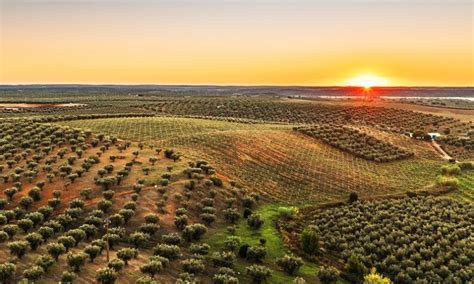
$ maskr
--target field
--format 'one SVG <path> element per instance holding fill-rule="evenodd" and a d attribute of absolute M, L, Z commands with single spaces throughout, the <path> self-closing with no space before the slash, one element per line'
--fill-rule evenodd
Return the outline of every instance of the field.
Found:
<path fill-rule="evenodd" d="M 406 100 L 400 100 L 400 102 L 407 103 L 429 106 L 444 108 L 462 109 L 473 110 L 474 108 L 474 101 L 470 100 L 452 99 L 426 99 L 410 100 L 404 99 Z"/>
<path fill-rule="evenodd" d="M 419 158 L 382 165 L 369 162 L 338 150 L 314 139 L 293 132 L 289 126 L 268 124 L 247 124 L 199 119 L 158 117 L 148 118 L 105 119 L 68 121 L 59 124 L 114 135 L 123 139 L 139 140 L 162 148 L 173 147 L 189 157 L 204 157 L 217 165 L 219 169 L 227 173 L 234 179 L 249 187 L 281 202 L 297 201 L 302 203 L 317 201 L 333 201 L 346 196 L 353 190 L 363 195 L 383 194 L 418 189 L 426 185 L 436 177 L 436 170 L 443 163 L 429 147 L 419 152 Z"/>
<path fill-rule="evenodd" d="M 317 257 L 324 258 L 336 264 L 342 259 L 355 258 L 363 267 L 376 267 L 378 271 L 387 275 L 397 283 L 409 283 L 415 280 L 431 283 L 440 282 L 448 283 L 455 282 L 463 283 L 468 282 L 474 277 L 472 260 L 474 252 L 473 241 L 473 204 L 461 203 L 446 199 L 441 199 L 422 197 L 395 200 L 390 200 L 364 203 L 354 202 L 353 204 L 322 211 L 308 208 L 300 213 L 300 231 L 309 226 L 315 226 L 319 230 L 322 244 Z M 354 282 L 358 281 L 357 275 L 349 270 L 346 276 Z M 450 222 L 453 218 L 457 222 Z"/>
<path fill-rule="evenodd" d="M 371 267 L 396 283 L 410 283 L 418 277 L 427 281 L 462 283 L 471 280 L 473 224 L 472 210 L 474 177 L 470 143 L 465 141 L 474 128 L 465 108 L 460 117 L 449 114 L 454 109 L 384 101 L 302 99 L 290 97 L 288 90 L 264 92 L 242 89 L 215 91 L 211 89 L 153 89 L 148 87 L 86 87 L 82 89 L 60 87 L 17 91 L 3 90 L 0 102 L 12 104 L 0 109 L 0 269 L 0 283 L 218 283 L 355 283 L 368 274 Z M 443 135 L 436 140 L 453 159 L 449 162 L 434 146 L 427 132 L 437 132 Z M 429 250 L 430 238 L 439 249 Z"/>

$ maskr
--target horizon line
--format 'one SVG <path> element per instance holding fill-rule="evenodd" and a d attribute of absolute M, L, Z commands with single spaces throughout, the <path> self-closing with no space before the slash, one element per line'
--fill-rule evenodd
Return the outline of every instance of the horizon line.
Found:
<path fill-rule="evenodd" d="M 138 87 L 142 86 L 171 87 L 250 87 L 270 87 L 293 88 L 364 88 L 364 86 L 346 85 L 283 85 L 275 84 L 277 85 L 267 84 L 184 84 L 142 83 L 0 83 L 0 87 L 8 87 L 31 86 L 134 86 Z M 474 88 L 474 85 L 395 85 L 391 86 L 372 86 L 369 88 L 381 88 L 385 89 L 396 88 Z"/>

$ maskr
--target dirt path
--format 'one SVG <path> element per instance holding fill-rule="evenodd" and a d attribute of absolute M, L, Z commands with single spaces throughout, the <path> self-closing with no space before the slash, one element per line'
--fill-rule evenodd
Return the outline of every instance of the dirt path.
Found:
<path fill-rule="evenodd" d="M 431 144 L 440 155 L 443 159 L 448 160 L 452 159 L 452 157 L 444 151 L 440 145 L 433 139 Z"/>

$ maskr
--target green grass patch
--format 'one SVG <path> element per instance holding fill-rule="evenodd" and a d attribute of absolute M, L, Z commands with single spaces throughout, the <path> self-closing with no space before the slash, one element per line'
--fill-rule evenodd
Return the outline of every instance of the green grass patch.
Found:
<path fill-rule="evenodd" d="M 258 230 L 251 229 L 243 218 L 237 225 L 237 229 L 235 235 L 241 238 L 243 244 L 258 245 L 261 238 L 266 239 L 267 254 L 262 264 L 273 270 L 272 276 L 269 282 L 274 283 L 291 283 L 296 276 L 291 276 L 282 271 L 275 263 L 276 259 L 290 253 L 290 250 L 286 248 L 282 239 L 275 225 L 279 213 L 278 209 L 282 206 L 275 204 L 263 205 L 255 212 L 261 214 L 265 221 L 264 225 Z M 212 252 L 224 249 L 224 242 L 231 234 L 227 232 L 226 228 L 221 228 L 204 241 L 211 246 Z M 316 274 L 318 270 L 318 265 L 305 260 L 303 265 L 298 272 L 297 276 L 302 277 L 309 283 L 313 283 L 317 281 Z M 235 268 L 240 273 L 245 274 L 245 268 L 253 263 L 247 261 L 237 256 Z"/>
<path fill-rule="evenodd" d="M 459 188 L 460 194 L 462 199 L 469 202 L 473 202 L 474 200 L 474 170 L 469 170 L 471 171 L 464 171 L 463 170 L 462 175 L 458 176 L 459 184 Z"/>

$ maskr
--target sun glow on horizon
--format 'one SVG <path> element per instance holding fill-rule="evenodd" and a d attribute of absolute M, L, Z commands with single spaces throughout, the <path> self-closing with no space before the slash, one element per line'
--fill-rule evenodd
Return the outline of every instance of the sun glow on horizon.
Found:
<path fill-rule="evenodd" d="M 85 1 L 29 0 L 0 0 L 0 84 L 152 84 L 203 85 L 354 86 L 361 88 L 373 86 L 474 86 L 474 63 L 472 23 L 472 1 L 461 0 L 457 1 L 378 1 L 328 0 L 308 1 L 304 0 L 226 1 L 205 0 L 193 1 L 119 1 L 89 0 Z"/>
<path fill-rule="evenodd" d="M 368 89 L 372 87 L 378 87 L 389 86 L 389 80 L 385 78 L 372 74 L 362 74 L 364 75 L 360 75 L 351 78 L 346 81 L 346 85 L 349 86 L 362 87 L 366 89 Z"/>

